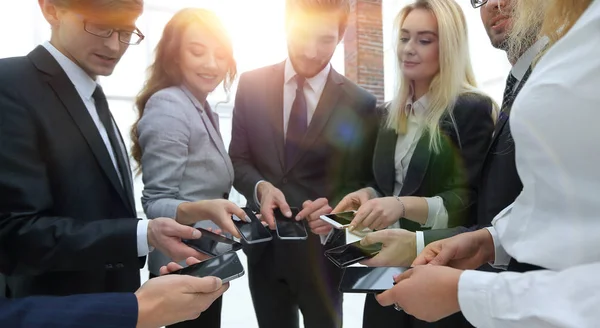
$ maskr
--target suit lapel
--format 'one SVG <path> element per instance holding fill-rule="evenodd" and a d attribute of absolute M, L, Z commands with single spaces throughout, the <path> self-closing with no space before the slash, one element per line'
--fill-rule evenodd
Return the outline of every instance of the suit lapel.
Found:
<path fill-rule="evenodd" d="M 226 164 L 227 170 L 233 182 L 234 175 L 233 168 L 220 133 L 215 127 L 212 123 L 211 118 L 209 118 L 210 113 L 206 111 L 202 105 L 191 93 L 188 89 L 182 86 L 181 88 L 197 110 L 204 125 L 213 143 L 217 148 L 223 159 Z M 218 127 L 219 122 L 219 118 L 217 114 L 213 113 L 213 118 Z"/>
<path fill-rule="evenodd" d="M 377 185 L 381 190 L 385 196 L 389 196 L 393 194 L 396 177 L 395 174 L 395 150 L 398 138 L 398 136 L 395 131 L 381 126 L 377 139 L 373 159 L 373 169 Z"/>
<path fill-rule="evenodd" d="M 129 198 L 124 189 L 118 176 L 107 149 L 96 126 L 87 110 L 85 105 L 76 90 L 73 84 L 57 62 L 42 46 L 39 46 L 28 55 L 36 67 L 49 75 L 47 81 L 67 110 L 81 132 L 100 166 L 108 179 L 120 196 L 124 204 L 130 204 Z"/>
<path fill-rule="evenodd" d="M 264 98 L 266 102 L 267 112 L 272 134 L 275 147 L 282 171 L 286 170 L 285 169 L 284 129 L 283 108 L 284 104 L 283 100 L 284 94 L 284 78 L 285 62 L 283 62 L 273 67 L 273 75 L 269 82 L 267 80 L 268 86 L 266 89 L 267 94 Z"/>
<path fill-rule="evenodd" d="M 411 159 L 404 183 L 399 196 L 411 196 L 420 188 L 427 171 L 432 154 L 430 150 L 429 134 L 424 132 L 418 143 Z"/>
<path fill-rule="evenodd" d="M 322 94 L 310 123 L 307 131 L 300 145 L 300 150 L 292 162 L 292 165 L 288 166 L 288 170 L 295 166 L 306 152 L 316 141 L 320 136 L 328 121 L 336 107 L 339 99 L 343 91 L 342 87 L 343 83 L 342 77 L 332 68 L 329 75 Z"/>

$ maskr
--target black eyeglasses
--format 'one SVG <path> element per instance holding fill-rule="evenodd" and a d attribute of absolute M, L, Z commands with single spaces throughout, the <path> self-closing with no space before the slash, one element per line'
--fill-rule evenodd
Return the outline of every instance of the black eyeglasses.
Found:
<path fill-rule="evenodd" d="M 84 30 L 88 33 L 98 37 L 105 38 L 110 38 L 115 32 L 118 33 L 120 43 L 131 45 L 139 45 L 145 37 L 142 33 L 137 27 L 132 30 L 114 28 L 99 24 L 89 22 L 82 17 L 80 17 L 83 21 L 84 26 Z"/>
<path fill-rule="evenodd" d="M 478 8 L 484 5 L 489 1 L 485 0 L 471 0 L 471 5 L 472 3 L 473 8 Z"/>

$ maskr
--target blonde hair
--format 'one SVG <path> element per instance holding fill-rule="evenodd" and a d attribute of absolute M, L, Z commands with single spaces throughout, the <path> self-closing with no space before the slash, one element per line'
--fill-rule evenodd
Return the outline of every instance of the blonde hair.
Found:
<path fill-rule="evenodd" d="M 436 18 L 438 23 L 439 63 L 440 69 L 430 84 L 428 94 L 428 109 L 425 120 L 425 127 L 430 137 L 430 147 L 437 154 L 440 150 L 440 140 L 439 121 L 446 112 L 452 115 L 453 109 L 459 95 L 466 93 L 483 94 L 477 87 L 471 64 L 469 51 L 467 26 L 463 11 L 454 0 L 419 0 L 403 8 L 396 18 L 396 31 L 400 36 L 400 31 L 406 18 L 413 10 L 422 9 L 430 11 Z M 400 73 L 398 90 L 389 107 L 389 113 L 386 126 L 400 134 L 406 133 L 406 124 L 407 118 L 404 108 L 410 96 L 411 81 Z M 497 112 L 497 106 L 494 104 L 494 112 Z M 401 56 L 398 52 L 398 61 Z"/>
<path fill-rule="evenodd" d="M 218 17 L 212 12 L 205 9 L 188 8 L 177 12 L 167 24 L 163 31 L 163 34 L 156 48 L 156 57 L 154 63 L 148 68 L 149 76 L 137 97 L 135 102 L 138 112 L 138 117 L 130 132 L 132 143 L 131 153 L 133 158 L 138 163 L 137 172 L 140 173 L 142 152 L 139 142 L 137 132 L 137 126 L 143 114 L 147 102 L 153 94 L 163 89 L 182 84 L 182 73 L 176 60 L 180 55 L 182 37 L 188 27 L 198 24 L 219 39 L 226 50 L 228 61 L 228 71 L 223 84 L 225 91 L 228 92 L 237 74 L 236 62 L 233 56 L 233 46 L 229 36 Z"/>
<path fill-rule="evenodd" d="M 526 45 L 532 42 L 532 38 L 547 37 L 548 39 L 546 50 L 548 49 L 565 35 L 569 31 L 593 0 L 518 0 L 513 6 L 513 22 L 509 38 L 509 48 L 512 52 L 521 50 Z M 532 23 L 539 25 L 538 33 L 533 35 L 528 32 L 531 28 Z M 543 56 L 543 53 L 537 57 Z"/>

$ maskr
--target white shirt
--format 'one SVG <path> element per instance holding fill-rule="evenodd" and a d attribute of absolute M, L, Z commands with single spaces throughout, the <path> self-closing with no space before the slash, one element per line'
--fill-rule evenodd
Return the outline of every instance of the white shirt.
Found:
<path fill-rule="evenodd" d="M 521 274 L 512 272 L 498 274 L 466 270 L 460 277 L 458 292 L 459 303 L 465 317 L 476 327 L 516 327 L 597 327 L 600 323 L 600 215 L 600 201 L 598 194 L 600 187 L 600 131 L 597 126 L 600 121 L 600 30 L 600 1 L 594 1 L 568 34 L 553 46 L 540 61 L 530 78 L 515 101 L 510 119 L 511 131 L 515 141 L 517 170 L 525 187 L 515 202 L 496 217 L 491 230 L 496 250 L 496 265 L 507 265 L 510 258 L 550 269 Z"/>
<path fill-rule="evenodd" d="M 99 117 L 95 106 L 95 102 L 92 96 L 98 84 L 80 67 L 59 51 L 49 41 L 42 44 L 47 51 L 51 54 L 65 72 L 68 77 L 73 84 L 77 92 L 81 98 L 97 129 L 107 149 L 116 172 L 122 184 L 124 183 L 121 175 L 118 169 L 118 165 L 106 130 Z M 137 242 L 138 256 L 146 256 L 149 252 L 149 247 L 147 239 L 147 234 L 148 220 L 139 220 L 137 227 Z M 126 149 L 119 150 L 126 154 Z"/>

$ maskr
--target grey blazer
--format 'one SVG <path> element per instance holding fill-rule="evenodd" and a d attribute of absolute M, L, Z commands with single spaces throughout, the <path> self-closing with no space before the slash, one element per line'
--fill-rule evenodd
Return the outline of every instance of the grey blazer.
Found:
<path fill-rule="evenodd" d="M 147 219 L 153 219 L 159 217 L 175 218 L 177 208 L 182 202 L 202 200 L 227 198 L 232 187 L 234 176 L 233 167 L 219 132 L 213 126 L 201 103 L 183 86 L 167 88 L 156 92 L 148 101 L 138 127 L 138 137 L 142 152 L 141 160 L 144 188 L 142 195 L 142 203 Z M 149 254 L 149 269 L 151 273 L 158 275 L 160 267 L 171 260 L 156 249 Z M 195 227 L 217 227 L 210 221 L 200 221 Z M 218 123 L 218 116 L 214 113 L 214 120 Z"/>

